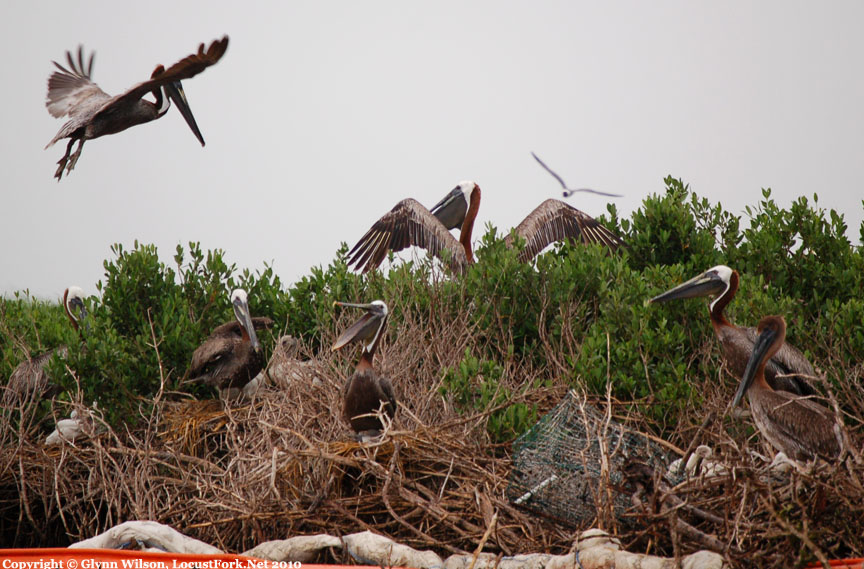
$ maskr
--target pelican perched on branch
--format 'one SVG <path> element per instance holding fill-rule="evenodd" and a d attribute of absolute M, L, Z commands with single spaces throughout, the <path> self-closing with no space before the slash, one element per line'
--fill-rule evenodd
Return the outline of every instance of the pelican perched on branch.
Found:
<path fill-rule="evenodd" d="M 374 354 L 382 337 L 388 314 L 387 305 L 379 299 L 367 304 L 358 304 L 342 302 L 333 303 L 336 305 L 363 309 L 367 312 L 355 323 L 341 334 L 332 347 L 333 352 L 355 342 L 363 343 L 363 351 L 354 372 L 344 388 L 344 397 L 343 417 L 351 426 L 360 439 L 379 435 L 383 428 L 383 424 L 377 413 L 381 408 L 385 416 L 392 419 L 396 412 L 396 400 L 391 381 L 374 371 L 373 362 Z"/>
<path fill-rule="evenodd" d="M 242 388 L 256 377 L 266 362 L 255 330 L 269 328 L 274 322 L 266 317 L 251 317 L 246 292 L 239 288 L 231 293 L 231 300 L 236 320 L 219 326 L 210 335 L 193 353 L 191 366 L 189 372 L 190 381 L 203 382 L 221 389 Z"/>
<path fill-rule="evenodd" d="M 841 428 L 833 412 L 807 398 L 772 389 L 766 380 L 765 371 L 769 359 L 780 350 L 785 338 L 786 324 L 782 316 L 769 316 L 762 319 L 758 326 L 759 334 L 731 406 L 736 407 L 746 393 L 749 400 L 753 418 L 760 432 L 775 449 L 798 461 L 806 461 L 819 457 L 831 460 L 839 457 L 844 447 L 844 441 Z"/>
<path fill-rule="evenodd" d="M 228 36 L 215 40 L 205 52 L 203 42 L 196 53 L 186 57 L 168 68 L 158 65 L 153 72 L 150 79 L 136 85 L 121 95 L 111 97 L 92 81 L 94 53 L 85 61 L 83 47 L 79 47 L 76 59 L 70 51 L 66 55 L 68 68 L 54 62 L 58 70 L 49 77 L 46 105 L 50 114 L 58 118 L 68 115 L 69 119 L 48 144 L 46 149 L 65 137 L 70 139 L 64 155 L 59 161 L 55 176 L 59 181 L 65 170 L 68 174 L 75 166 L 80 156 L 85 141 L 120 132 L 136 125 L 152 121 L 165 116 L 172 100 L 203 147 L 205 143 L 185 98 L 181 80 L 193 77 L 219 61 L 227 49 Z M 142 98 L 149 92 L 156 99 L 152 102 Z M 72 154 L 72 147 L 75 141 L 79 141 L 77 149 Z"/>
<path fill-rule="evenodd" d="M 52 383 L 45 368 L 48 363 L 55 355 L 62 358 L 66 357 L 69 349 L 64 345 L 21 362 L 10 375 L 3 400 L 6 405 L 32 398 L 49 398 L 60 392 L 60 387 Z M 79 322 L 88 316 L 84 302 L 85 295 L 83 290 L 76 286 L 71 286 L 64 291 L 63 300 L 64 311 L 72 326 L 84 341 Z"/>
<path fill-rule="evenodd" d="M 481 192 L 479 186 L 470 180 L 460 183 L 430 210 L 410 198 L 401 201 L 389 212 L 379 219 L 349 252 L 349 265 L 366 272 L 379 266 L 389 251 L 397 252 L 412 245 L 423 248 L 439 258 L 448 258 L 452 269 L 459 273 L 474 261 L 471 243 L 471 235 L 480 203 Z M 584 243 L 600 243 L 614 249 L 624 244 L 619 237 L 585 213 L 559 200 L 548 199 L 542 203 L 523 220 L 515 230 L 515 234 L 527 242 L 519 258 L 526 263 L 551 243 L 565 239 L 580 240 Z M 448 230 L 460 227 L 460 236 L 458 242 Z M 512 236 L 506 238 L 507 245 L 512 247 Z"/>
<path fill-rule="evenodd" d="M 747 363 L 751 356 L 758 333 L 755 328 L 734 326 L 724 315 L 724 310 L 734 297 L 739 287 L 739 277 L 738 272 L 724 265 L 718 265 L 695 277 L 651 299 L 651 303 L 713 295 L 717 297 L 708 305 L 711 322 L 722 349 L 723 357 L 736 379 L 742 377 Z M 772 389 L 800 395 L 815 395 L 816 391 L 807 381 L 804 376 L 813 376 L 815 373 L 812 365 L 801 352 L 784 342 L 766 366 L 766 378 Z"/>

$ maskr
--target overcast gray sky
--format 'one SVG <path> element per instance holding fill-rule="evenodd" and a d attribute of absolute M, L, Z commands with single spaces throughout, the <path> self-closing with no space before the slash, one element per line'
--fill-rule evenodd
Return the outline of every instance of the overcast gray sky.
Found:
<path fill-rule="evenodd" d="M 97 2 L 7 2 L 0 20 L 0 47 L 5 56 L 0 114 L 0 240 L 0 294 L 22 289 L 54 299 L 73 283 L 94 294 L 112 243 L 154 242 L 168 263 L 178 242 L 200 241 L 204 248 L 225 248 L 229 262 L 254 269 L 269 261 L 287 285 L 331 258 L 343 240 L 352 245 L 380 215 L 407 196 L 431 206 L 462 179 L 474 179 L 484 191 L 475 239 L 491 221 L 501 229 L 512 227 L 543 199 L 560 195 L 556 183 L 529 156 L 533 149 L 572 185 L 625 194 L 615 202 L 627 215 L 670 174 L 684 179 L 696 192 L 740 215 L 769 186 L 782 206 L 801 195 L 819 194 L 821 205 L 845 213 L 851 239 L 857 243 L 864 195 L 864 2 L 574 2 L 355 2 L 221 2 L 123 3 L 112 0 Z M 80 44 L 96 51 L 93 79 L 113 95 L 148 77 L 157 63 L 169 65 L 223 34 L 231 36 L 228 52 L 220 63 L 183 85 L 208 146 L 202 149 L 175 108 L 160 120 L 87 143 L 75 170 L 58 184 L 52 176 L 66 143 L 42 150 L 64 122 L 50 116 L 43 105 L 52 62 Z M 605 211 L 606 198 L 577 194 L 568 202 L 594 216 Z"/>

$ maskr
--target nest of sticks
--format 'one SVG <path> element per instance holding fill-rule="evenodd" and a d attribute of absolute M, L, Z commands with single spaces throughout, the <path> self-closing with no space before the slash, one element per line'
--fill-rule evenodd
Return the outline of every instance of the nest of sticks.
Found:
<path fill-rule="evenodd" d="M 734 566 L 773 566 L 861 554 L 864 547 L 859 521 L 864 518 L 864 460 L 855 452 L 842 463 L 777 474 L 757 453 L 770 457 L 748 419 L 732 419 L 728 411 L 729 387 L 720 377 L 706 381 L 702 406 L 687 410 L 665 447 L 687 459 L 701 443 L 710 446 L 723 471 L 710 476 L 705 471 L 668 480 L 660 469 L 634 460 L 625 465 L 623 484 L 598 476 L 591 491 L 603 493 L 609 488 L 627 496 L 633 507 L 623 515 L 611 508 L 598 509 L 584 528 L 574 528 L 516 507 L 506 497 L 511 468 L 511 445 L 493 445 L 485 426 L 496 406 L 473 412 L 457 408 L 441 389 L 441 368 L 458 366 L 466 351 L 478 350 L 470 325 L 446 319 L 413 321 L 409 312 L 375 359 L 379 370 L 394 379 L 401 408 L 380 442 L 357 444 L 341 418 L 341 391 L 354 360 L 323 351 L 298 374 L 273 380 L 248 401 L 192 400 L 165 391 L 144 406 L 133 428 L 113 428 L 80 400 L 72 405 L 83 417 L 86 436 L 61 446 L 45 446 L 38 401 L 3 410 L 0 431 L 0 531 L 4 546 L 61 545 L 90 537 L 126 520 L 155 520 L 227 551 L 242 552 L 264 541 L 318 533 L 344 535 L 368 529 L 412 547 L 446 553 L 472 553 L 479 548 L 500 554 L 568 552 L 578 531 L 596 525 L 619 535 L 628 550 L 670 556 L 707 548 L 723 553 Z M 545 413 L 567 394 L 565 354 L 578 351 L 574 345 L 545 345 L 547 368 L 534 368 L 530 362 L 505 360 L 501 385 L 514 395 L 502 406 L 523 403 Z M 864 407 L 859 388 L 862 367 L 830 374 L 847 382 L 825 388 L 831 405 L 844 414 L 854 450 L 858 448 Z M 597 402 L 606 418 L 650 434 L 654 426 L 609 397 Z M 68 416 L 71 409 L 55 403 L 53 420 Z M 553 387 L 520 389 L 546 378 Z M 705 344 L 705 355 L 717 347 Z"/>

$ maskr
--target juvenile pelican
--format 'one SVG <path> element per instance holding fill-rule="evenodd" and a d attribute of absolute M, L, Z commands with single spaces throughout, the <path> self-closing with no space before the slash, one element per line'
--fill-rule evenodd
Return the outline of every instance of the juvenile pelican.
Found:
<path fill-rule="evenodd" d="M 388 311 L 387 305 L 381 300 L 376 300 L 369 304 L 359 304 L 338 302 L 334 305 L 360 308 L 366 310 L 365 314 L 339 337 L 331 348 L 334 352 L 351 343 L 360 342 L 364 344 L 363 351 L 354 372 L 346 384 L 343 394 L 344 403 L 343 416 L 361 440 L 379 435 L 383 427 L 382 423 L 376 413 L 383 406 L 383 414 L 392 419 L 395 415 L 397 402 L 390 380 L 377 374 L 373 367 L 373 358 L 387 321 Z"/>
<path fill-rule="evenodd" d="M 80 156 L 85 141 L 103 136 L 120 132 L 130 127 L 155 120 L 164 116 L 173 100 L 189 126 L 202 145 L 204 141 L 186 100 L 181 81 L 193 77 L 219 61 L 227 49 L 228 36 L 214 41 L 206 51 L 202 42 L 197 53 L 186 57 L 168 68 L 158 64 L 152 74 L 150 80 L 142 82 L 120 95 L 111 97 L 92 81 L 93 52 L 85 64 L 83 47 L 79 47 L 76 61 L 71 52 L 67 52 L 68 69 L 54 61 L 57 70 L 49 77 L 46 105 L 50 114 L 58 118 L 68 115 L 69 119 L 45 148 L 64 138 L 70 138 L 64 155 L 59 161 L 55 176 L 59 181 L 65 169 L 68 174 L 75 166 Z M 151 102 L 141 98 L 151 92 L 156 102 Z M 77 150 L 71 154 L 73 144 L 78 140 Z"/>
<path fill-rule="evenodd" d="M 785 338 L 786 324 L 782 316 L 769 316 L 762 319 L 758 326 L 759 334 L 731 406 L 736 407 L 746 393 L 750 402 L 752 415 L 759 431 L 775 449 L 798 461 L 807 461 L 819 457 L 830 460 L 838 458 L 844 446 L 842 431 L 833 412 L 807 398 L 772 389 L 766 380 L 765 371 L 767 362 L 782 346 Z"/>
<path fill-rule="evenodd" d="M 389 212 L 379 219 L 348 253 L 349 263 L 365 273 L 381 264 L 388 251 L 396 252 L 413 245 L 425 249 L 441 259 L 443 250 L 449 251 L 450 266 L 458 273 L 474 261 L 471 243 L 471 235 L 480 204 L 481 192 L 479 186 L 471 181 L 462 181 L 430 210 L 410 198 L 401 201 Z M 518 225 L 514 232 L 527 242 L 519 258 L 526 263 L 551 243 L 565 239 L 580 240 L 584 243 L 601 243 L 615 250 L 624 243 L 617 236 L 585 213 L 559 200 L 549 199 L 543 202 Z M 448 231 L 460 226 L 460 237 L 458 242 Z M 505 238 L 508 246 L 512 245 L 512 236 Z"/>
<path fill-rule="evenodd" d="M 724 265 L 717 265 L 696 277 L 669 290 L 651 299 L 651 303 L 713 295 L 717 297 L 709 304 L 709 314 L 714 331 L 721 345 L 723 357 L 735 378 L 741 378 L 751 356 L 758 333 L 755 328 L 735 326 L 726 319 L 724 310 L 734 297 L 739 287 L 739 277 L 738 272 Z M 812 365 L 801 352 L 784 342 L 766 366 L 766 378 L 772 389 L 800 395 L 815 395 L 816 392 L 803 376 L 813 376 L 815 373 Z"/>
<path fill-rule="evenodd" d="M 222 389 L 235 388 L 240 389 L 255 378 L 265 365 L 265 360 L 255 330 L 269 328 L 274 322 L 268 317 L 251 317 L 248 305 L 246 292 L 238 288 L 230 294 L 236 320 L 219 326 L 210 335 L 194 352 L 189 373 L 190 381 L 202 382 Z"/>
<path fill-rule="evenodd" d="M 61 389 L 58 385 L 52 384 L 45 368 L 47 364 L 55 355 L 62 358 L 67 357 L 68 349 L 65 345 L 36 356 L 32 357 L 20 363 L 10 375 L 4 396 L 4 404 L 9 405 L 31 398 L 49 398 L 59 393 Z M 73 286 L 66 289 L 63 296 L 63 305 L 67 317 L 83 342 L 83 337 L 79 324 L 87 315 L 84 303 L 85 294 L 80 287 Z"/>

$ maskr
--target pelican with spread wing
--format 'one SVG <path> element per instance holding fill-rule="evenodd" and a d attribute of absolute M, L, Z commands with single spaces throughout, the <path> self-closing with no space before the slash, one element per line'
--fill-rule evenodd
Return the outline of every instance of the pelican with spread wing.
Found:
<path fill-rule="evenodd" d="M 181 81 L 193 77 L 219 61 L 227 50 L 228 40 L 227 36 L 215 41 L 206 49 L 201 43 L 198 52 L 184 58 L 167 69 L 161 65 L 157 66 L 148 80 L 138 84 L 121 95 L 111 96 L 104 92 L 92 79 L 94 52 L 85 60 L 83 48 L 79 47 L 76 58 L 71 52 L 66 52 L 68 68 L 54 62 L 58 69 L 49 77 L 46 105 L 50 114 L 58 119 L 68 115 L 68 120 L 48 144 L 46 149 L 61 139 L 69 139 L 65 153 L 59 161 L 55 176 L 59 181 L 65 171 L 67 175 L 75 166 L 80 156 L 85 141 L 106 135 L 118 133 L 131 127 L 158 119 L 166 114 L 172 100 L 203 147 L 204 140 L 186 100 Z M 152 102 L 142 98 L 149 93 L 156 99 Z M 79 145 L 73 154 L 72 147 L 77 140 Z"/>
<path fill-rule="evenodd" d="M 411 246 L 421 247 L 440 258 L 447 258 L 454 272 L 461 272 L 474 261 L 471 242 L 471 235 L 480 203 L 481 190 L 473 180 L 460 183 L 430 210 L 411 198 L 403 200 L 376 222 L 349 252 L 349 265 L 366 272 L 380 265 L 389 251 L 397 252 Z M 547 199 L 531 212 L 514 230 L 515 234 L 525 240 L 526 246 L 519 259 L 527 263 L 551 243 L 567 239 L 590 243 L 600 243 L 614 250 L 625 245 L 620 238 L 589 215 L 559 200 Z M 460 227 L 460 236 L 458 241 L 448 230 Z M 507 236 L 506 243 L 512 247 L 513 236 Z"/>

